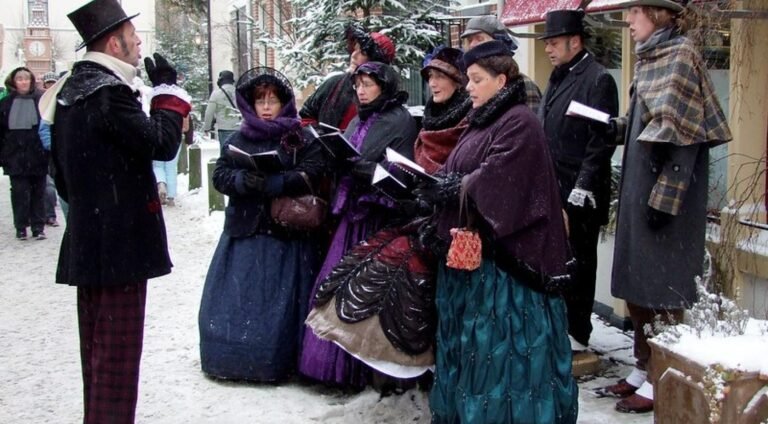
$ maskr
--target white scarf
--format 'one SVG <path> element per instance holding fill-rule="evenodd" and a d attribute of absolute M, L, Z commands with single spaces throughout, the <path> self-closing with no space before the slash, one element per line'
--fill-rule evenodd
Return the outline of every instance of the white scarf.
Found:
<path fill-rule="evenodd" d="M 112 56 L 100 52 L 90 51 L 84 55 L 82 61 L 90 61 L 102 65 L 116 75 L 126 86 L 130 87 L 132 91 L 136 91 L 139 87 L 134 80 L 138 71 L 134 66 Z M 49 88 L 42 96 L 38 106 L 42 119 L 49 123 L 53 123 L 57 104 L 55 100 L 62 87 L 71 74 L 70 71 L 58 80 L 56 84 Z"/>

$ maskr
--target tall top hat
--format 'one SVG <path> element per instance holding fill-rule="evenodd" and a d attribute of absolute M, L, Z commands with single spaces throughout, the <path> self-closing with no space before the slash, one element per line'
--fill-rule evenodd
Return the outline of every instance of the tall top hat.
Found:
<path fill-rule="evenodd" d="M 583 36 L 587 36 L 583 23 L 584 11 L 580 10 L 555 10 L 551 11 L 546 14 L 546 33 L 542 36 L 537 38 L 541 40 L 561 36 L 579 34 Z"/>
<path fill-rule="evenodd" d="M 138 13 L 128 17 L 117 0 L 94 0 L 67 15 L 84 41 L 75 50 L 79 50 L 98 39 L 124 22 L 134 18 Z"/>

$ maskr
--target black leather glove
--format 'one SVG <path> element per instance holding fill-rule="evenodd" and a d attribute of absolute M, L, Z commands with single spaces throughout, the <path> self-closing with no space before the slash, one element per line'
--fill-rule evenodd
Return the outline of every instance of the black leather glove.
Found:
<path fill-rule="evenodd" d="M 175 85 L 177 81 L 177 71 L 169 64 L 167 60 L 157 53 L 153 53 L 154 61 L 147 56 L 144 60 L 146 70 L 148 76 L 154 88 L 163 84 L 170 85 Z"/>
<path fill-rule="evenodd" d="M 410 218 L 415 217 L 428 216 L 431 212 L 432 209 L 416 200 L 404 199 L 406 200 L 398 200 L 397 205 L 397 214 L 402 217 Z"/>
<path fill-rule="evenodd" d="M 447 253 L 449 247 L 449 243 L 441 239 L 437 234 L 437 224 L 430 219 L 428 219 L 417 230 L 419 244 L 421 245 L 421 249 L 431 251 L 436 257 L 444 257 Z"/>
<path fill-rule="evenodd" d="M 264 190 L 265 186 L 266 179 L 263 174 L 259 173 L 255 171 L 248 171 L 244 174 L 243 181 L 243 186 L 250 191 L 258 191 L 260 192 Z"/>
<path fill-rule="evenodd" d="M 459 194 L 461 187 L 462 175 L 458 173 L 451 173 L 441 178 L 436 182 L 417 188 L 414 192 L 417 201 L 424 207 L 442 206 L 450 204 L 458 203 L 459 198 Z"/>
<path fill-rule="evenodd" d="M 649 206 L 646 211 L 649 228 L 656 231 L 662 228 L 668 224 L 672 219 L 673 215 L 657 210 Z"/>
<path fill-rule="evenodd" d="M 593 131 L 598 134 L 605 138 L 609 144 L 614 144 L 617 136 L 618 131 L 618 127 L 617 118 L 610 118 L 608 123 L 605 123 L 597 121 L 592 121 L 590 126 Z"/>
<path fill-rule="evenodd" d="M 363 160 L 359 160 L 353 163 L 351 171 L 352 176 L 356 178 L 364 181 L 370 183 L 372 179 L 376 165 L 376 163 L 371 161 Z"/>

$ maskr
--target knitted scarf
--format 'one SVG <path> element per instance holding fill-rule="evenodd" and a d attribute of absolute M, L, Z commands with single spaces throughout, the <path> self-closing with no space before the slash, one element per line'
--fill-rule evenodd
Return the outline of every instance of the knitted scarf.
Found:
<path fill-rule="evenodd" d="M 9 101 L 12 101 L 8 117 L 7 130 L 26 130 L 34 128 L 40 122 L 36 105 L 36 101 L 39 95 L 34 92 L 26 94 L 13 94 Z"/>

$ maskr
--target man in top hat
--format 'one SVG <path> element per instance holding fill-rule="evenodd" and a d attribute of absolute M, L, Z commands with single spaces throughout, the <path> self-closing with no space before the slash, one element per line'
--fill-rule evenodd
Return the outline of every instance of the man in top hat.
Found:
<path fill-rule="evenodd" d="M 204 118 L 204 130 L 214 132 L 214 122 L 218 141 L 222 146 L 230 135 L 238 130 L 241 120 L 241 116 L 239 111 L 235 104 L 235 80 L 233 72 L 228 70 L 224 70 L 219 73 L 219 77 L 217 81 L 217 88 L 213 90 L 209 99 Z"/>
<path fill-rule="evenodd" d="M 142 348 L 147 279 L 170 273 L 172 265 L 168 254 L 165 228 L 152 167 L 152 159 L 169 160 L 175 156 L 181 139 L 182 120 L 190 112 L 189 95 L 176 85 L 176 70 L 158 54 L 144 62 L 154 89 L 150 117 L 143 112 L 133 80 L 141 57 L 140 40 L 131 21 L 116 0 L 94 0 L 67 15 L 84 41 L 79 48 L 87 48 L 83 59 L 75 63 L 70 73 L 46 92 L 39 105 L 43 119 L 52 123 L 52 149 L 57 191 L 70 205 L 58 263 L 56 282 L 76 286 L 84 396 L 84 423 L 133 423 L 137 398 L 140 360 Z"/>
<path fill-rule="evenodd" d="M 349 65 L 345 73 L 335 75 L 327 78 L 305 102 L 299 113 L 304 125 L 314 125 L 320 122 L 345 130 L 351 120 L 358 115 L 355 100 L 356 96 L 353 86 L 353 74 L 357 67 L 370 61 L 376 61 L 391 64 L 395 60 L 396 46 L 388 36 L 378 32 L 366 32 L 359 24 L 353 23 L 347 27 L 344 35 L 347 43 L 347 50 L 350 55 Z"/>
<path fill-rule="evenodd" d="M 538 39 L 545 41 L 545 51 L 554 67 L 538 114 L 545 131 L 560 188 L 561 200 L 568 218 L 570 247 L 577 261 L 576 274 L 572 285 L 565 295 L 572 346 L 575 351 L 586 350 L 592 329 L 590 318 L 594 300 L 597 263 L 597 245 L 600 226 L 607 223 L 611 183 L 611 160 L 615 147 L 608 145 L 606 133 L 585 118 L 566 116 L 566 111 L 573 100 L 613 116 L 618 114 L 618 96 L 615 81 L 584 47 L 585 33 L 582 10 L 553 10 L 546 14 L 546 33 Z"/>
<path fill-rule="evenodd" d="M 506 28 L 496 16 L 486 15 L 471 18 L 467 23 L 465 30 L 460 37 L 463 41 L 464 46 L 464 50 L 468 50 L 481 43 L 493 40 L 498 40 L 504 42 L 509 48 L 512 53 L 517 49 L 517 44 L 511 36 Z M 521 73 L 525 86 L 527 99 L 526 103 L 533 112 L 537 114 L 541 100 L 541 91 L 534 81 L 527 76 Z"/>

